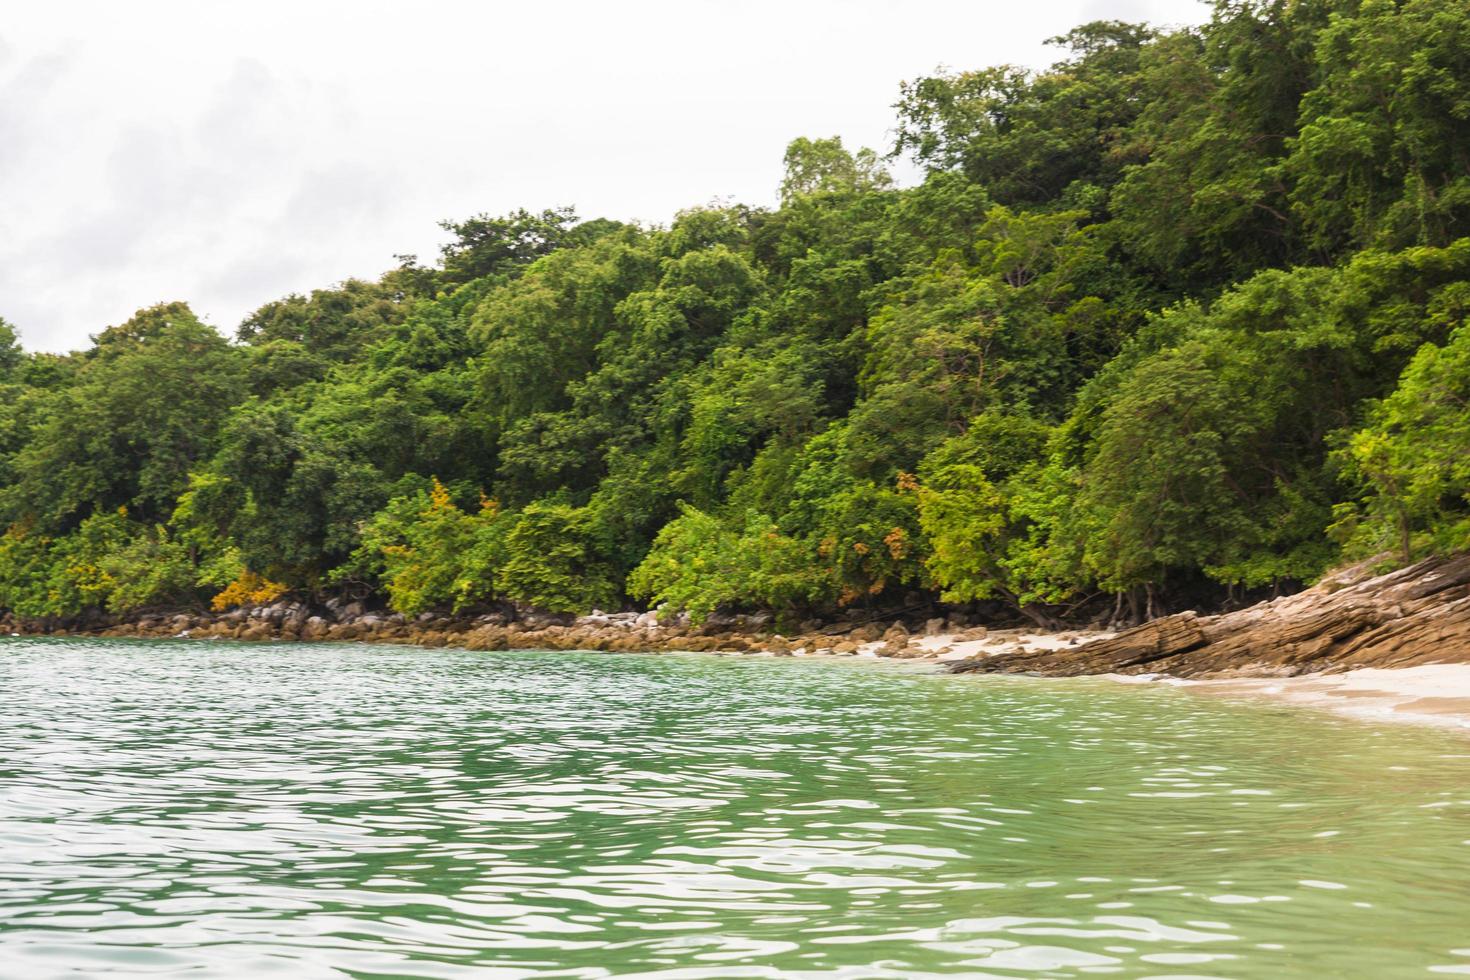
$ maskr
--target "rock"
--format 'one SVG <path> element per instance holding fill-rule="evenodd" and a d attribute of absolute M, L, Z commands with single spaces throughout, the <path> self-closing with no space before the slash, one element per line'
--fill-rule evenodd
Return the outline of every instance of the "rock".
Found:
<path fill-rule="evenodd" d="M 848 633 L 848 639 L 858 644 L 877 641 L 883 637 L 883 629 L 877 624 L 870 623 L 856 628 Z"/>
<path fill-rule="evenodd" d="M 239 635 L 239 639 L 251 641 L 263 641 L 271 638 L 272 632 L 268 623 L 257 621 L 245 627 Z"/>
<path fill-rule="evenodd" d="M 1201 617 L 1192 612 L 1166 617 L 1113 636 L 1058 650 L 1007 654 L 958 662 L 956 671 L 1023 672 L 1056 675 L 1157 672 L 1185 676 L 1279 676 L 1358 667 L 1403 667 L 1436 662 L 1470 661 L 1470 554 L 1432 559 L 1384 575 L 1372 575 L 1370 562 L 1333 572 L 1313 588 L 1222 615 Z"/>
<path fill-rule="evenodd" d="M 945 631 L 946 621 L 943 617 L 938 617 L 929 619 L 925 621 L 923 630 L 925 635 L 930 636 L 939 635 Z"/>
<path fill-rule="evenodd" d="M 555 626 L 568 626 L 573 624 L 575 620 L 574 615 L 563 613 L 557 613 L 526 607 L 517 609 L 519 624 L 527 630 L 539 630 Z"/>
<path fill-rule="evenodd" d="M 508 645 L 506 637 L 507 632 L 503 627 L 492 624 L 485 624 L 464 635 L 462 643 L 465 649 L 477 651 L 499 650 L 506 649 Z"/>

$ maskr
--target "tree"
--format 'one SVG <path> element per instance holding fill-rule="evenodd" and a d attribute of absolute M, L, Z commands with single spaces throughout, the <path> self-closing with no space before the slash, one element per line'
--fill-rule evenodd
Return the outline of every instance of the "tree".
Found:
<path fill-rule="evenodd" d="M 140 311 L 134 318 L 97 336 L 95 348 L 79 360 L 73 380 L 47 395 L 29 442 L 13 459 L 14 481 L 0 493 L 0 508 L 14 520 L 30 516 L 49 529 L 64 529 L 91 512 L 127 507 L 144 520 L 165 520 L 176 498 L 186 487 L 190 470 L 213 451 L 219 427 L 242 391 L 242 357 L 217 332 L 199 322 L 185 304 L 175 302 Z"/>
<path fill-rule="evenodd" d="M 1396 389 L 1372 407 L 1366 426 L 1353 433 L 1337 458 L 1367 491 L 1363 506 L 1340 509 L 1337 531 L 1346 534 L 1352 554 L 1367 556 L 1391 547 L 1405 563 L 1430 552 L 1446 553 L 1470 548 L 1470 328 L 1461 326 L 1444 345 L 1425 344 L 1408 364 Z"/>
<path fill-rule="evenodd" d="M 903 483 L 916 494 L 919 524 L 930 547 L 925 563 L 945 600 L 961 603 L 998 597 L 1042 627 L 1056 627 L 1058 620 L 1044 607 L 1067 600 L 1080 576 L 1080 569 L 1071 566 L 1062 576 L 1045 554 L 1057 522 L 1035 500 L 1036 491 L 1042 491 L 1046 504 L 1066 499 L 1068 488 L 1055 485 L 1046 472 L 1048 429 L 1044 424 L 1022 416 L 989 412 L 974 419 L 963 434 L 950 439 L 929 454 L 920 466 L 918 482 L 909 477 Z"/>
<path fill-rule="evenodd" d="M 1107 188 L 1117 180 L 1120 160 L 1111 152 L 1142 108 L 1136 94 L 1140 57 L 1156 34 L 1145 26 L 1102 20 L 1082 26 L 1051 42 L 1071 50 L 1076 56 L 1036 75 L 1014 65 L 925 77 L 903 84 L 896 108 L 899 115 L 894 154 L 907 152 L 932 171 L 958 170 L 984 187 L 998 203 L 1018 207 L 1052 202 L 1068 194 L 1079 204 L 1089 187 Z"/>
<path fill-rule="evenodd" d="M 15 373 L 23 362 L 25 355 L 18 342 L 17 335 L 14 327 L 2 318 L 0 318 L 0 383 L 9 380 Z"/>
<path fill-rule="evenodd" d="M 844 148 L 840 137 L 814 140 L 802 137 L 791 142 L 784 153 L 785 173 L 781 186 L 782 201 L 789 203 L 801 196 L 820 193 L 831 194 L 853 194 L 889 186 L 893 181 L 872 150 L 864 148 L 852 154 Z"/>
<path fill-rule="evenodd" d="M 540 257 L 549 254 L 573 240 L 572 227 L 576 222 L 575 209 L 564 207 L 543 210 L 537 214 L 520 208 L 500 218 L 481 213 L 461 221 L 442 221 L 439 226 L 455 237 L 441 248 L 442 270 L 439 281 L 451 288 L 481 278 L 510 276 Z"/>

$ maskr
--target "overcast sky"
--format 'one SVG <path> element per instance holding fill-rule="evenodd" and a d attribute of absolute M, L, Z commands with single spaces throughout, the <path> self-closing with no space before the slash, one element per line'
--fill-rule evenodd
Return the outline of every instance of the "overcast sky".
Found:
<path fill-rule="evenodd" d="M 680 208 L 725 198 L 761 205 L 774 203 L 784 147 L 793 137 L 840 135 L 848 145 L 887 150 L 898 83 L 945 66 L 961 69 L 1006 62 L 1042 67 L 1059 56 L 1040 42 L 1086 20 L 1113 18 L 1168 24 L 1203 21 L 1208 11 L 1195 0 L 675 0 L 671 2 L 380 2 L 313 0 L 9 3 L 0 25 L 0 316 L 16 325 L 27 348 L 59 351 L 85 346 L 89 336 L 160 300 L 186 299 L 205 320 L 229 332 L 244 314 L 272 298 L 354 277 L 376 277 L 403 251 L 432 259 L 442 238 L 438 219 L 573 204 L 581 215 L 664 223 Z"/>

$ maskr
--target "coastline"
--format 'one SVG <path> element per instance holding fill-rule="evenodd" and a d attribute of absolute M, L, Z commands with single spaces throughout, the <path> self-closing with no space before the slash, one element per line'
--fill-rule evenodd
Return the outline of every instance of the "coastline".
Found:
<path fill-rule="evenodd" d="M 293 635 L 290 630 L 245 628 L 222 619 L 177 631 L 137 623 L 121 624 L 97 631 L 3 632 L 11 636 L 87 636 L 184 639 L 199 642 L 217 639 L 251 642 L 358 642 L 487 650 L 536 649 L 655 653 L 698 653 L 731 656 L 907 661 L 951 672 L 958 665 L 982 659 L 1061 653 L 1116 636 L 1109 632 L 1078 630 L 1049 633 L 1019 629 L 973 628 L 913 635 L 900 644 L 896 637 L 858 642 L 817 633 L 789 639 L 778 634 L 723 632 L 701 635 L 702 629 L 643 627 L 627 636 L 589 636 L 585 626 L 547 626 L 529 630 L 501 627 L 434 629 L 432 625 L 473 627 L 474 623 L 426 624 L 427 630 L 388 618 L 376 623 L 347 623 L 321 636 Z M 1284 676 L 1264 668 L 1253 676 L 1244 672 L 1228 677 L 1183 677 L 1162 673 L 1107 673 L 1095 675 L 1120 684 L 1168 684 L 1204 696 L 1267 701 L 1333 713 L 1371 723 L 1427 725 L 1470 733 L 1470 662 L 1450 661 L 1395 668 L 1369 667 Z"/>
<path fill-rule="evenodd" d="M 155 614 L 129 622 L 94 623 L 91 628 L 0 619 L 0 634 L 280 641 L 343 641 L 486 650 L 524 649 L 890 659 L 928 663 L 953 673 L 999 673 L 1038 676 L 1102 676 L 1126 683 L 1170 683 L 1217 696 L 1265 698 L 1375 721 L 1433 724 L 1470 731 L 1470 557 L 1462 554 L 1379 574 L 1369 562 L 1339 570 L 1305 591 L 1213 617 L 1186 611 L 1116 633 L 1083 629 L 1046 632 L 1018 627 L 973 624 L 965 613 L 925 617 L 908 610 L 823 624 L 812 620 L 788 635 L 777 631 L 768 615 L 719 615 L 699 625 L 651 612 L 600 612 L 579 616 L 504 608 L 475 615 L 421 614 L 415 617 L 367 610 L 359 604 L 330 601 L 321 607 L 287 600 L 223 612 Z"/>
<path fill-rule="evenodd" d="M 212 614 L 173 613 L 89 628 L 39 626 L 0 619 L 0 635 L 223 640 L 254 642 L 360 642 L 487 650 L 585 650 L 605 652 L 706 653 L 741 655 L 844 657 L 905 660 L 946 665 L 994 656 L 1054 653 L 1115 636 L 1112 632 L 1082 629 L 1047 632 L 1016 627 L 954 626 L 941 617 L 906 625 L 903 620 L 836 623 L 787 635 L 773 629 L 759 617 L 732 617 L 697 626 L 680 623 L 660 624 L 650 613 L 597 613 L 580 617 L 528 614 L 514 620 L 499 612 L 470 617 L 428 614 L 411 619 L 400 614 L 327 610 L 325 615 L 311 615 L 302 603 L 284 603 Z"/>
<path fill-rule="evenodd" d="M 1323 673 L 1283 678 L 1248 678 L 1205 680 L 1157 678 L 1205 695 L 1256 700 L 1267 699 L 1287 705 L 1322 710 L 1368 722 L 1395 724 L 1413 724 L 1446 728 L 1470 734 L 1470 664 L 1450 662 L 1398 668 L 1360 668 L 1339 673 Z M 1134 676 L 1117 676 L 1115 680 L 1138 681 Z"/>

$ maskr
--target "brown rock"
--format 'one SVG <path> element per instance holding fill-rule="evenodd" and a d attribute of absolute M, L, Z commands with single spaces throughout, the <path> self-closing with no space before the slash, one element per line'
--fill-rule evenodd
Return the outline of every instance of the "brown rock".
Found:
<path fill-rule="evenodd" d="M 1278 676 L 1357 667 L 1398 667 L 1437 662 L 1470 662 L 1470 555 L 1431 559 L 1387 574 L 1373 575 L 1370 562 L 1336 571 L 1309 590 L 1218 616 L 1199 617 L 1189 612 L 1167 617 L 1108 638 L 1061 650 L 1010 654 L 959 662 L 954 671 L 1021 672 L 1061 675 L 1113 672 L 1161 672 L 1184 676 Z"/>

